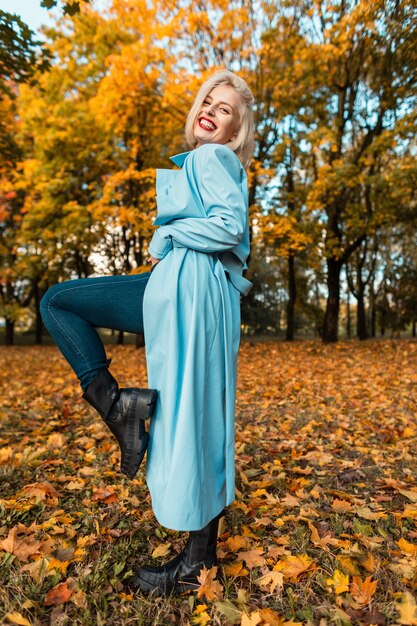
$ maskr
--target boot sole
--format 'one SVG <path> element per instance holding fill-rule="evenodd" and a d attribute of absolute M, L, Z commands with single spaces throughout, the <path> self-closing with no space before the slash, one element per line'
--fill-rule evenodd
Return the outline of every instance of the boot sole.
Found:
<path fill-rule="evenodd" d="M 171 588 L 166 589 L 155 585 L 137 576 L 135 576 L 129 580 L 128 588 L 134 591 L 140 590 L 145 593 L 151 593 L 158 595 L 169 596 L 173 594 L 178 594 L 192 591 L 196 591 L 199 587 L 199 582 L 194 583 L 182 581 L 179 581 Z"/>
<path fill-rule="evenodd" d="M 133 396 L 129 406 L 126 431 L 128 441 L 133 442 L 129 451 L 124 455 L 122 455 L 121 464 L 121 472 L 130 479 L 134 478 L 139 468 L 142 461 L 148 445 L 149 435 L 145 432 L 141 438 L 140 433 L 141 423 L 152 416 L 155 410 L 157 398 L 157 390 L 142 390 Z"/>

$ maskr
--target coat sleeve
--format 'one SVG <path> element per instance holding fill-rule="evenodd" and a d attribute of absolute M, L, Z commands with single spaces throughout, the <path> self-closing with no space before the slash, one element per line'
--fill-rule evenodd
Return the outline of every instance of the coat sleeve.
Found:
<path fill-rule="evenodd" d="M 195 250 L 208 253 L 213 253 L 231 250 L 241 242 L 244 236 L 247 219 L 247 210 L 246 201 L 240 185 L 243 169 L 236 155 L 228 148 L 219 144 L 206 144 L 195 150 L 192 165 L 194 169 L 197 188 L 194 193 L 200 196 L 207 217 L 175 219 L 155 230 L 149 249 L 150 254 L 156 258 L 163 259 L 173 246 L 172 239 L 182 246 Z"/>

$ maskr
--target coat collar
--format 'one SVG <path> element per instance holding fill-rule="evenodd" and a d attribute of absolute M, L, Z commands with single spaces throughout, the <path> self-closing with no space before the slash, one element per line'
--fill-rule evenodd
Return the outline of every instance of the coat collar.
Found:
<path fill-rule="evenodd" d="M 180 167 L 182 167 L 183 164 L 190 151 L 186 151 L 188 152 L 185 152 L 169 157 L 171 161 L 173 161 L 174 164 Z"/>

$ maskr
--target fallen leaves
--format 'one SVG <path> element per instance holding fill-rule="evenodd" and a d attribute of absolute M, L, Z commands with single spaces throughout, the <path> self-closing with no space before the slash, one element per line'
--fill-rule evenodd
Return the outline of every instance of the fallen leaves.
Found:
<path fill-rule="evenodd" d="M 22 524 L 11 529 L 6 539 L 0 542 L 0 547 L 4 550 L 16 556 L 21 562 L 28 562 L 30 556 L 39 554 L 42 546 L 42 542 L 35 539 L 33 535 L 28 535 L 26 532 L 27 530 Z M 22 531 L 22 526 L 23 528 L 23 534 Z"/>
<path fill-rule="evenodd" d="M 354 576 L 351 583 L 350 588 L 350 592 L 354 601 L 361 607 L 367 606 L 371 601 L 372 598 L 376 591 L 377 585 L 377 580 L 373 581 L 372 577 L 368 577 L 364 580 L 357 576 Z"/>
<path fill-rule="evenodd" d="M 308 572 L 313 572 L 317 567 L 311 558 L 307 554 L 294 556 L 289 556 L 279 561 L 274 569 L 283 573 L 285 579 L 295 582 L 299 579 L 299 577 Z"/>
<path fill-rule="evenodd" d="M 219 570 L 202 572 L 193 601 L 175 600 L 155 600 L 162 619 L 173 624 L 180 614 L 191 624 L 254 624 L 275 626 L 335 623 L 417 625 L 417 497 L 415 393 L 405 382 L 417 368 L 417 342 L 383 342 L 325 347 L 314 341 L 290 345 L 243 342 L 241 347 L 236 427 L 237 499 L 228 510 L 218 541 Z M 168 558 L 174 542 L 154 521 L 142 471 L 129 483 L 119 473 L 119 448 L 101 422 L 81 400 L 71 372 L 55 350 L 44 348 L 36 352 L 36 364 L 7 351 L 8 373 L 2 412 L 0 462 L 4 477 L 0 498 L 0 572 L 8 594 L 7 623 L 29 623 L 59 621 L 82 619 L 84 609 L 103 622 L 111 618 L 101 613 L 93 594 L 105 594 L 105 602 L 117 610 L 121 625 L 141 615 L 143 598 L 122 590 L 137 555 Z M 146 377 L 143 353 L 127 346 L 109 349 L 126 383 L 142 384 Z M 15 598 L 12 589 L 19 584 L 25 603 Z M 35 370 L 38 381 L 30 383 Z"/>
<path fill-rule="evenodd" d="M 57 585 L 48 592 L 44 600 L 44 605 L 47 606 L 62 604 L 66 602 L 71 596 L 74 592 L 74 590 L 68 586 L 68 581 L 66 581 Z"/>
<path fill-rule="evenodd" d="M 399 613 L 399 616 L 396 621 L 400 624 L 402 624 L 405 626 L 417 626 L 417 606 L 416 601 L 414 597 L 410 592 L 406 591 L 405 593 L 399 594 L 400 598 L 400 602 L 396 602 L 396 607 Z"/>
<path fill-rule="evenodd" d="M 200 572 L 200 575 L 196 577 L 200 585 L 197 591 L 197 597 L 201 598 L 204 597 L 209 601 L 221 598 L 223 591 L 223 587 L 220 582 L 216 580 L 217 570 L 217 566 L 214 566 L 208 569 L 204 566 Z"/>
<path fill-rule="evenodd" d="M 330 586 L 333 587 L 336 594 L 341 594 L 349 590 L 349 576 L 343 573 L 336 569 L 334 572 L 332 577 L 326 579 L 326 583 Z"/>

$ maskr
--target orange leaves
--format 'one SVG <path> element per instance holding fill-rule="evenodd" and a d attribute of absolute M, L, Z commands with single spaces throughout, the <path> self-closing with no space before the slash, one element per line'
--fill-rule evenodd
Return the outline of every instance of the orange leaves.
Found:
<path fill-rule="evenodd" d="M 49 591 L 46 596 L 44 600 L 45 606 L 49 606 L 53 605 L 62 604 L 66 602 L 70 598 L 74 591 L 74 590 L 68 587 L 68 580 L 64 582 L 59 584 Z"/>
<path fill-rule="evenodd" d="M 246 566 L 251 570 L 255 567 L 263 566 L 265 563 L 265 558 L 263 555 L 263 548 L 255 548 L 248 551 L 237 553 L 237 559 L 245 562 Z"/>
<path fill-rule="evenodd" d="M 178 617 L 177 605 L 187 623 L 209 625 L 217 623 L 281 626 L 308 621 L 319 624 L 323 606 L 328 607 L 327 623 L 382 624 L 386 622 L 417 626 L 416 590 L 417 546 L 414 447 L 413 437 L 392 439 L 388 446 L 379 439 L 382 423 L 390 432 L 401 433 L 408 426 L 413 405 L 400 381 L 417 370 L 417 343 L 384 343 L 323 347 L 314 341 L 291 345 L 243 341 L 241 345 L 236 427 L 238 498 L 227 510 L 218 543 L 219 570 L 200 573 L 199 587 L 184 605 L 184 598 L 172 598 L 172 621 Z M 176 540 L 161 530 L 153 517 L 142 472 L 132 484 L 119 476 L 117 447 L 92 411 L 80 402 L 78 389 L 56 349 L 37 350 L 39 388 L 30 382 L 36 367 L 29 350 L 25 359 L 7 352 L 10 383 L 4 403 L 13 417 L 21 439 L 10 439 L 0 453 L 5 479 L 0 502 L 6 513 L 0 529 L 0 576 L 7 580 L 2 563 L 12 564 L 17 583 L 27 598 L 36 600 L 40 621 L 50 623 L 52 611 L 66 613 L 70 622 L 78 607 L 85 607 L 105 621 L 90 593 L 86 596 L 82 588 L 97 594 L 104 592 L 115 607 L 134 602 L 139 618 L 141 607 L 137 597 L 122 593 L 121 586 L 132 562 L 133 541 L 143 556 L 168 557 Z M 146 379 L 145 355 L 131 346 L 107 347 L 124 384 L 139 384 Z M 8 614 L 33 622 L 27 609 L 10 596 Z M 30 405 L 19 409 L 21 384 L 31 391 Z M 151 547 L 144 536 L 148 529 L 159 538 Z M 410 359 L 398 369 L 399 354 L 406 349 Z M 386 391 L 395 380 L 395 402 Z M 17 521 L 28 517 L 35 522 L 27 527 Z M 306 591 L 313 591 L 308 597 L 310 615 L 306 619 Z M 100 583 L 94 583 L 91 575 L 100 575 Z M 401 594 L 391 595 L 392 589 L 401 589 Z"/>
<path fill-rule="evenodd" d="M 300 576 L 308 572 L 311 572 L 317 569 L 316 565 L 308 555 L 304 554 L 305 555 L 289 556 L 281 560 L 275 565 L 274 570 L 277 570 L 283 573 L 285 579 L 296 582 Z"/>
<path fill-rule="evenodd" d="M 25 486 L 20 493 L 24 497 L 33 498 L 45 501 L 46 505 L 55 506 L 58 504 L 58 492 L 50 483 L 46 482 L 38 482 Z"/>
<path fill-rule="evenodd" d="M 0 542 L 0 547 L 4 550 L 16 556 L 21 562 L 28 562 L 31 556 L 39 554 L 42 546 L 42 542 L 38 540 L 34 539 L 34 535 L 27 535 L 27 529 L 22 525 L 18 525 L 11 529 L 6 539 Z"/>
<path fill-rule="evenodd" d="M 212 600 L 217 599 L 221 597 L 223 592 L 223 586 L 215 579 L 217 574 L 217 566 L 214 566 L 209 569 L 205 567 L 201 570 L 200 575 L 196 577 L 200 584 L 196 595 L 200 598 L 204 597 L 208 600 Z"/>
<path fill-rule="evenodd" d="M 332 508 L 335 512 L 340 513 L 346 513 L 351 511 L 352 509 L 352 504 L 348 501 L 344 500 L 336 499 L 332 502 Z"/>
<path fill-rule="evenodd" d="M 377 586 L 377 581 L 372 581 L 372 577 L 368 577 L 364 580 L 357 576 L 354 576 L 352 582 L 350 586 L 350 592 L 354 601 L 361 607 L 367 606 L 371 602 L 372 597 L 375 593 Z"/>
<path fill-rule="evenodd" d="M 400 550 L 407 554 L 416 555 L 417 553 L 417 545 L 409 542 L 407 541 L 403 538 L 402 538 L 398 541 L 397 542 L 398 547 L 399 545 Z"/>

